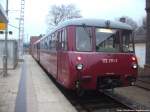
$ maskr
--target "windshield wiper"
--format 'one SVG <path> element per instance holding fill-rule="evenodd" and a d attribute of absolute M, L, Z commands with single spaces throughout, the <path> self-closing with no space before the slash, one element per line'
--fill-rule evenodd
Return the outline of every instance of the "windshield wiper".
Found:
<path fill-rule="evenodd" d="M 92 36 L 90 32 L 88 30 L 86 24 L 82 24 L 82 26 L 85 32 L 88 34 L 89 38 L 92 38 Z"/>

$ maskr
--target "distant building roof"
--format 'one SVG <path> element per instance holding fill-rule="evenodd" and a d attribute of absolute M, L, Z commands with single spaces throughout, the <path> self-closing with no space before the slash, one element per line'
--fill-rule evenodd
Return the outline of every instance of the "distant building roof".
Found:
<path fill-rule="evenodd" d="M 146 41 L 146 29 L 142 28 L 144 27 L 140 27 L 136 30 L 135 35 L 135 43 L 145 43 Z"/>

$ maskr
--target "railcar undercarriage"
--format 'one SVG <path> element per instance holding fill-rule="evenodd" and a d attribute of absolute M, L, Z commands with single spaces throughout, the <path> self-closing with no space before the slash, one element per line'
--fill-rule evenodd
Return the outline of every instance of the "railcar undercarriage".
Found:
<path fill-rule="evenodd" d="M 121 87 L 122 86 L 122 82 L 120 78 L 120 76 L 101 76 L 103 77 L 98 77 L 97 82 L 97 89 L 112 89 L 116 87 Z"/>

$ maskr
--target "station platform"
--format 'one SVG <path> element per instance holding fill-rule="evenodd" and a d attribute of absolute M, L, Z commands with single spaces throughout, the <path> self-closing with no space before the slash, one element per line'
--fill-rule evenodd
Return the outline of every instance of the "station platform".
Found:
<path fill-rule="evenodd" d="M 50 79 L 30 55 L 25 55 L 24 57 L 24 61 L 19 63 L 18 64 L 15 70 L 9 70 L 8 72 L 8 76 L 6 77 L 2 77 L 4 76 L 0 75 L 0 112 L 76 112 L 76 110 L 57 88 Z"/>

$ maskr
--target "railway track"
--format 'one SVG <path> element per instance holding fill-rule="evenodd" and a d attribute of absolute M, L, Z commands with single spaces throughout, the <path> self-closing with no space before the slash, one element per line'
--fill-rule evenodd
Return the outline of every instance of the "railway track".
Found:
<path fill-rule="evenodd" d="M 150 112 L 150 108 L 142 104 L 135 101 L 134 102 L 130 99 L 128 99 L 128 98 L 118 94 L 119 93 L 113 92 L 115 93 L 108 91 L 104 91 L 103 93 L 113 99 L 119 102 L 127 107 L 128 107 L 129 111 L 140 112 L 146 112 L 144 111 Z M 125 109 L 124 111 L 126 111 Z"/>
<path fill-rule="evenodd" d="M 148 77 L 144 77 L 148 79 L 147 80 L 143 79 L 138 79 L 136 85 L 138 87 L 144 89 L 148 91 L 150 91 L 150 78 L 149 77 L 147 78 Z"/>
<path fill-rule="evenodd" d="M 71 103 L 77 110 L 79 112 L 115 112 L 119 111 L 118 112 L 122 110 L 127 110 L 131 109 L 125 105 L 115 100 L 108 96 L 103 93 L 99 92 L 87 93 L 83 96 L 81 97 L 76 96 L 74 93 L 69 93 L 71 92 L 64 94 Z"/>

